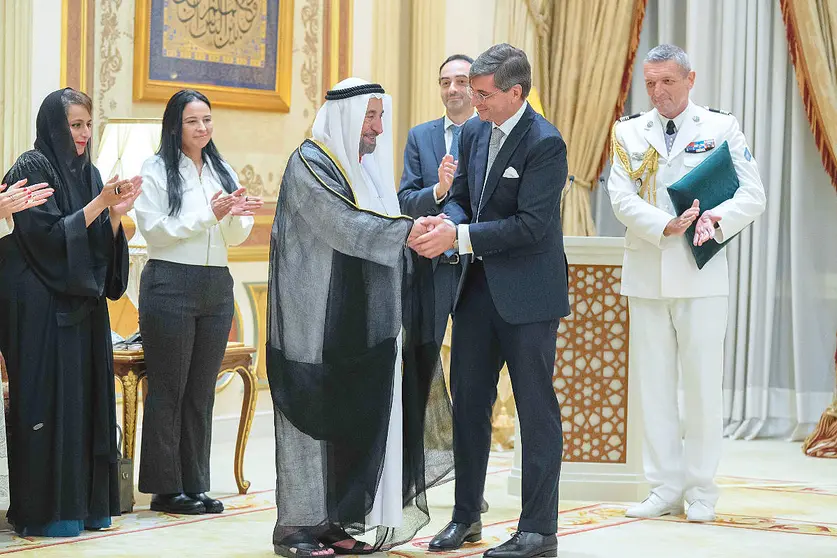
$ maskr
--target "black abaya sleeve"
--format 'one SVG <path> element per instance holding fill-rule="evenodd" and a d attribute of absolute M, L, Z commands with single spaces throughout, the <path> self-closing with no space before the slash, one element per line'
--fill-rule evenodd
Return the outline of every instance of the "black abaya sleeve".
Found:
<path fill-rule="evenodd" d="M 70 296 L 99 297 L 106 294 L 112 298 L 124 291 L 127 281 L 127 244 L 121 229 L 116 239 L 113 235 L 105 212 L 90 227 L 86 227 L 83 208 L 67 214 L 61 211 L 62 190 L 66 185 L 56 184 L 57 179 L 44 158 L 30 152 L 20 157 L 5 178 L 10 183 L 26 178 L 29 184 L 48 182 L 57 192 L 43 205 L 14 214 L 17 242 L 28 263 L 40 279 L 50 290 Z"/>

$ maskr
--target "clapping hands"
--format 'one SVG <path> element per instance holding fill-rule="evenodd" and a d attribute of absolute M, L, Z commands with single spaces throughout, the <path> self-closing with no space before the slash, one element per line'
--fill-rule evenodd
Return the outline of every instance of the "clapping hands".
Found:
<path fill-rule="evenodd" d="M 126 215 L 142 192 L 142 176 L 136 176 L 126 180 L 119 180 L 118 174 L 112 178 L 105 187 L 113 190 L 107 194 L 115 196 L 115 202 L 109 205 L 111 217 L 120 217 Z"/>
<path fill-rule="evenodd" d="M 44 204 L 54 191 L 47 183 L 41 183 L 26 187 L 27 179 L 23 179 L 15 183 L 9 188 L 4 184 L 0 185 L 0 219 L 5 219 L 17 212 Z"/>
<path fill-rule="evenodd" d="M 262 207 L 264 203 L 260 196 L 247 196 L 245 188 L 242 187 L 229 194 L 225 194 L 219 190 L 212 198 L 210 203 L 214 214 L 219 221 L 227 215 L 238 216 L 254 216 L 256 210 Z"/>

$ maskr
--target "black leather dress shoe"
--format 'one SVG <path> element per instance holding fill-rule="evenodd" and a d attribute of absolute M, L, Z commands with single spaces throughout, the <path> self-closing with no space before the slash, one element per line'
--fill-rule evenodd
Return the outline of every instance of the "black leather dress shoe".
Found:
<path fill-rule="evenodd" d="M 489 510 L 489 505 L 487 501 L 483 498 L 481 506 L 481 511 L 480 509 L 481 514 L 486 514 Z"/>
<path fill-rule="evenodd" d="M 211 513 L 216 514 L 224 512 L 224 504 L 219 500 L 210 498 L 206 493 L 186 493 L 186 496 L 194 500 L 201 502 L 204 506 L 206 513 Z"/>
<path fill-rule="evenodd" d="M 558 557 L 558 543 L 556 534 L 548 535 L 544 535 L 537 533 L 517 531 L 510 540 L 495 548 L 489 550 L 484 553 L 484 558 L 517 558 Z"/>
<path fill-rule="evenodd" d="M 176 494 L 163 494 L 153 495 L 150 506 L 150 510 L 173 514 L 196 515 L 203 514 L 205 510 L 204 504 L 197 500 L 193 499 L 182 493 Z"/>
<path fill-rule="evenodd" d="M 481 540 L 482 523 L 479 521 L 470 524 L 466 523 L 461 523 L 452 521 L 435 536 L 429 544 L 429 551 L 448 551 L 458 549 L 466 542 L 477 542 Z"/>

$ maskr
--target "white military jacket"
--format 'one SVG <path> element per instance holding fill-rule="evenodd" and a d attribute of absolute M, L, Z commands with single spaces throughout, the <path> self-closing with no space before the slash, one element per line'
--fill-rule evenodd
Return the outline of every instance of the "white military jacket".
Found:
<path fill-rule="evenodd" d="M 657 109 L 617 123 L 615 129 L 616 141 L 627 151 L 633 169 L 638 168 L 645 152 L 651 145 L 659 154 L 655 205 L 638 194 L 639 185 L 630 178 L 615 154 L 607 187 L 612 206 L 617 218 L 627 227 L 621 289 L 623 295 L 650 299 L 725 296 L 729 294 L 728 263 L 724 248 L 699 271 L 689 246 L 693 239 L 689 235 L 665 237 L 663 231 L 676 212 L 666 188 L 676 182 L 712 152 L 687 152 L 687 147 L 694 142 L 713 140 L 715 148 L 727 141 L 740 186 L 733 198 L 711 210 L 721 218 L 713 242 L 722 242 L 738 233 L 752 222 L 765 209 L 765 194 L 756 163 L 734 116 L 700 107 L 690 101 L 670 152 L 666 148 L 663 125 Z"/>

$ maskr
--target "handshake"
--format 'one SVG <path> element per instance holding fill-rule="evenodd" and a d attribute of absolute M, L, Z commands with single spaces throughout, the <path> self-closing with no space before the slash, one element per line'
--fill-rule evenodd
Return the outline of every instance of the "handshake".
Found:
<path fill-rule="evenodd" d="M 443 213 L 437 216 L 427 216 L 418 218 L 414 224 L 407 240 L 407 246 L 423 257 L 433 258 L 454 247 L 457 234 L 456 227 L 450 222 L 446 220 L 447 216 Z"/>

